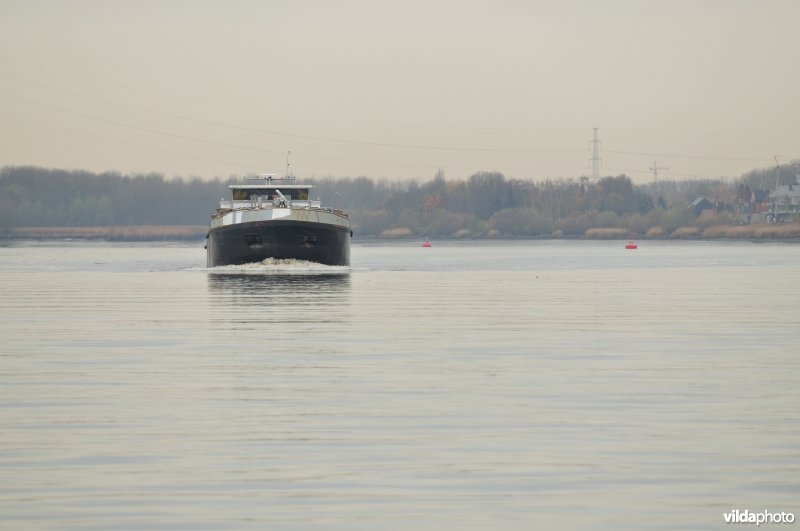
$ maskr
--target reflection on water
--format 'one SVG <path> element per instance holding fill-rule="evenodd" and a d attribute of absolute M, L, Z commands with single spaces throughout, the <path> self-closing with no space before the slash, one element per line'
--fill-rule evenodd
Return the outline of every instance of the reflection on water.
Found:
<path fill-rule="evenodd" d="M 348 303 L 350 290 L 350 278 L 349 274 L 219 274 L 212 273 L 207 276 L 211 301 L 218 307 L 237 311 L 228 315 L 244 319 L 252 318 L 254 312 L 258 312 L 258 318 L 263 319 L 268 317 L 270 321 L 296 322 L 341 320 L 340 311 L 332 312 L 333 308 L 339 310 Z"/>
<path fill-rule="evenodd" d="M 209 287 L 213 290 L 224 292 L 228 295 L 249 296 L 257 295 L 264 296 L 286 295 L 286 290 L 291 290 L 293 296 L 300 295 L 299 300 L 314 300 L 317 296 L 327 294 L 341 294 L 347 291 L 350 285 L 350 274 L 266 274 L 262 275 L 246 274 L 222 274 L 210 273 L 208 277 L 209 281 Z"/>
<path fill-rule="evenodd" d="M 203 262 L 195 247 L 135 247 L 92 245 L 0 249 L 0 375 L 0 469 L 7 472 L 0 494 L 0 529 L 444 529 L 722 529 L 724 513 L 737 509 L 797 512 L 800 381 L 797 330 L 800 300 L 795 289 L 772 289 L 771 279 L 796 279 L 800 246 L 708 244 L 643 245 L 633 254 L 606 242 L 505 243 L 437 245 L 428 252 L 401 246 L 356 247 L 358 269 L 347 272 L 300 264 L 260 264 L 244 268 L 187 268 L 182 264 Z"/>

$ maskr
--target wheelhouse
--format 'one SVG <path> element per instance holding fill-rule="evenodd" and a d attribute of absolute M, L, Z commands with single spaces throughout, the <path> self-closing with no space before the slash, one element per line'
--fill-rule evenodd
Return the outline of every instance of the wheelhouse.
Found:
<path fill-rule="evenodd" d="M 229 210 L 247 208 L 288 208 L 293 206 L 297 208 L 312 207 L 320 207 L 320 200 L 311 200 L 310 196 L 313 185 L 297 184 L 294 178 L 283 178 L 277 179 L 272 175 L 267 174 L 256 177 L 246 177 L 245 181 L 256 181 L 251 183 L 229 185 L 230 195 L 228 199 L 223 198 L 220 203 L 219 210 Z"/>

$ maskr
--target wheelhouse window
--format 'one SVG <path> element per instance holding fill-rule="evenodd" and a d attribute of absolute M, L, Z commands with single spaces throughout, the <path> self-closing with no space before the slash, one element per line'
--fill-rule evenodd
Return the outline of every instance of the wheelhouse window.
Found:
<path fill-rule="evenodd" d="M 233 199 L 238 201 L 241 200 L 245 200 L 250 199 L 250 191 L 245 189 L 234 189 L 233 192 Z"/>
<path fill-rule="evenodd" d="M 276 193 L 276 189 L 280 191 L 287 199 L 294 200 L 308 200 L 309 196 L 309 189 L 279 189 L 281 188 L 271 189 L 257 188 L 251 189 L 237 188 L 233 190 L 233 199 L 236 201 L 244 201 L 253 199 L 260 196 L 267 200 L 271 200 L 280 196 Z"/>

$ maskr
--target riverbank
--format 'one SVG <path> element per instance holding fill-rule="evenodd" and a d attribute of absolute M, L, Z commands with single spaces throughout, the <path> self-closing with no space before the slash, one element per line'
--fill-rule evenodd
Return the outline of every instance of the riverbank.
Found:
<path fill-rule="evenodd" d="M 623 240 L 632 238 L 646 240 L 704 240 L 727 239 L 752 240 L 775 240 L 800 241 L 800 223 L 787 224 L 717 225 L 706 227 L 685 226 L 671 230 L 667 230 L 660 226 L 651 228 L 644 232 L 636 232 L 614 227 L 600 227 L 590 228 L 582 233 L 566 233 L 560 230 L 547 234 L 538 234 L 529 236 L 509 235 L 496 230 L 491 230 L 484 234 L 480 234 L 465 230 L 461 230 L 449 235 L 428 234 L 432 239 L 445 240 L 546 240 L 556 239 L 577 240 Z M 384 231 L 380 236 L 369 236 L 368 238 L 383 241 L 418 239 L 426 235 L 415 234 L 407 228 L 397 228 Z"/>
<path fill-rule="evenodd" d="M 790 224 L 763 224 L 741 225 L 715 225 L 703 228 L 691 226 L 681 227 L 669 232 L 660 227 L 653 227 L 642 234 L 633 234 L 624 229 L 614 228 L 596 228 L 588 229 L 583 236 L 587 239 L 622 239 L 633 236 L 639 239 L 733 239 L 759 240 L 766 239 L 793 240 L 800 239 L 800 223 Z"/>
<path fill-rule="evenodd" d="M 729 225 L 716 225 L 704 228 L 688 226 L 667 231 L 660 227 L 654 227 L 643 233 L 634 233 L 622 228 L 601 227 L 588 229 L 582 234 L 564 234 L 561 230 L 551 234 L 526 237 L 505 235 L 497 231 L 481 234 L 459 231 L 450 235 L 429 235 L 438 240 L 532 240 L 555 239 L 618 240 L 633 238 L 641 240 L 712 240 L 725 239 L 761 241 L 770 240 L 800 241 L 800 223 L 787 224 Z M 206 237 L 207 227 L 195 225 L 150 225 L 144 226 L 51 227 L 21 227 L 13 228 L 0 235 L 0 239 L 56 240 L 73 239 L 115 241 L 182 241 L 201 240 Z M 366 236 L 377 241 L 415 240 L 425 236 L 412 233 L 409 229 L 394 229 L 379 236 Z"/>
<path fill-rule="evenodd" d="M 146 226 L 102 226 L 80 227 L 18 227 L 10 229 L 6 234 L 2 235 L 3 238 L 10 239 L 50 240 L 75 239 L 115 241 L 167 241 L 196 240 L 203 239 L 207 232 L 207 227 L 194 225 L 150 225 Z"/>

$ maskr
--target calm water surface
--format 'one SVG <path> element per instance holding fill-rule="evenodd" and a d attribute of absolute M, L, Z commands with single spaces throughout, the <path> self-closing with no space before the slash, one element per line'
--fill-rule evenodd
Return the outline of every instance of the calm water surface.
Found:
<path fill-rule="evenodd" d="M 203 245 L 66 243 L 0 246 L 0 471 L 0 529 L 725 529 L 723 513 L 738 509 L 800 512 L 800 293 L 797 288 L 800 246 L 784 244 L 642 242 L 638 251 L 624 251 L 622 242 L 437 243 L 425 250 L 415 244 L 353 245 L 351 269 L 289 263 L 205 270 Z"/>

